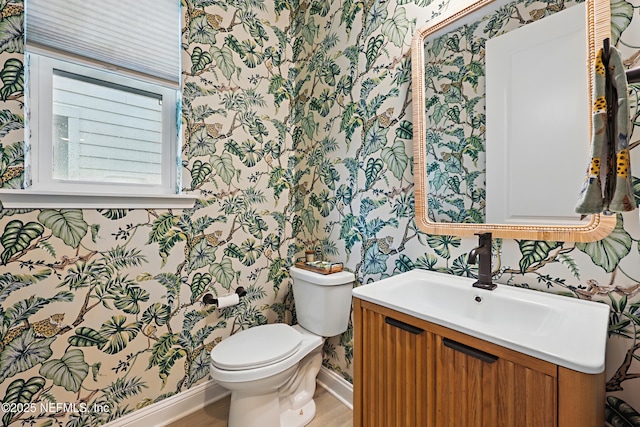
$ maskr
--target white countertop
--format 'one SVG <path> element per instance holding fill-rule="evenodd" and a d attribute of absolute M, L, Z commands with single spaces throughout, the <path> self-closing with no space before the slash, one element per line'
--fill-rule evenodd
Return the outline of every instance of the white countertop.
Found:
<path fill-rule="evenodd" d="M 395 276 L 355 288 L 353 296 L 475 337 L 582 373 L 595 374 L 603 372 L 605 364 L 605 352 L 609 313 L 609 306 L 605 304 L 499 284 L 495 290 L 489 291 L 472 287 L 475 279 L 450 275 L 424 270 L 413 270 Z"/>

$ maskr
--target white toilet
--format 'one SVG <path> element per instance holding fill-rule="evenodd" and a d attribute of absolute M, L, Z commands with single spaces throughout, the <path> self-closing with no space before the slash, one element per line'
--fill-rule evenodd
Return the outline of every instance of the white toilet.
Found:
<path fill-rule="evenodd" d="M 316 377 L 322 364 L 322 348 L 325 337 L 339 335 L 347 329 L 350 315 L 353 284 L 355 280 L 353 273 L 343 271 L 325 275 L 293 267 L 289 270 L 293 280 L 293 289 L 298 325 L 270 324 L 253 327 L 230 336 L 212 349 L 211 356 L 210 377 L 231 391 L 231 398 L 228 427 L 301 427 L 307 425 L 315 415 L 315 404 L 313 400 L 316 384 Z"/>

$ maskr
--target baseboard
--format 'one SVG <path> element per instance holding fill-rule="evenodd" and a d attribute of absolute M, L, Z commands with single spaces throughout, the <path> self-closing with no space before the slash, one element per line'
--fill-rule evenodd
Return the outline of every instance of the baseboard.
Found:
<path fill-rule="evenodd" d="M 317 377 L 317 383 L 335 397 L 342 403 L 350 409 L 353 410 L 353 385 L 338 374 L 323 366 L 322 365 Z"/>
<path fill-rule="evenodd" d="M 212 380 L 210 380 L 173 396 L 124 416 L 105 425 L 105 427 L 165 426 L 227 396 L 230 392 Z M 318 373 L 317 383 L 350 409 L 353 409 L 353 385 L 336 373 L 323 366 Z"/>
<path fill-rule="evenodd" d="M 227 396 L 230 392 L 211 379 L 206 382 L 195 386 L 166 399 L 143 408 L 109 423 L 104 427 L 164 426 L 208 405 Z"/>

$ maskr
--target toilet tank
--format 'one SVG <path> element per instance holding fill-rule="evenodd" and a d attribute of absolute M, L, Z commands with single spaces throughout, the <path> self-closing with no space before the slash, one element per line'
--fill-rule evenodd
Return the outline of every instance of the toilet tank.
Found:
<path fill-rule="evenodd" d="M 291 266 L 290 273 L 293 281 L 292 285 L 298 323 L 307 330 L 323 337 L 329 337 L 338 335 L 347 330 L 350 315 L 353 285 L 355 281 L 354 273 L 344 271 L 325 275 Z"/>

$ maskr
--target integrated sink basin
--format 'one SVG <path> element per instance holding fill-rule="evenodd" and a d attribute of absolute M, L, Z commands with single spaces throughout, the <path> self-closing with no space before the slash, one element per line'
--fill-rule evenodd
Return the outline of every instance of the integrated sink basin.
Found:
<path fill-rule="evenodd" d="M 590 374 L 598 374 L 604 370 L 609 308 L 606 304 L 588 301 L 504 285 L 500 285 L 492 291 L 472 287 L 475 279 L 456 276 L 424 270 L 414 270 L 353 289 L 354 297 L 380 305 L 493 343 L 577 371 Z"/>

